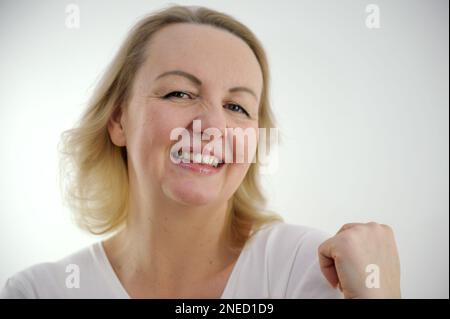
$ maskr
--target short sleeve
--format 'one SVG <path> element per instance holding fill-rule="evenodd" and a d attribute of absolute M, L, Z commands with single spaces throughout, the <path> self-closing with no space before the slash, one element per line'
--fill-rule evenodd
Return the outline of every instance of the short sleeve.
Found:
<path fill-rule="evenodd" d="M 286 298 L 307 299 L 342 299 L 343 295 L 338 289 L 331 286 L 322 273 L 320 267 L 318 253 L 319 245 L 331 236 L 319 230 L 312 229 L 303 236 L 298 244 L 296 253 L 289 278 L 286 293 Z"/>

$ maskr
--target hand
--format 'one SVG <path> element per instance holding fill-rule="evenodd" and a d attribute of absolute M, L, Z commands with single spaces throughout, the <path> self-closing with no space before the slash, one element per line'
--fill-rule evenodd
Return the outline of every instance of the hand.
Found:
<path fill-rule="evenodd" d="M 322 273 L 334 288 L 338 286 L 343 293 L 345 298 L 401 298 L 400 285 L 400 264 L 393 231 L 389 226 L 372 222 L 366 224 L 356 223 L 345 224 L 334 236 L 321 244 L 319 248 L 319 260 Z"/>

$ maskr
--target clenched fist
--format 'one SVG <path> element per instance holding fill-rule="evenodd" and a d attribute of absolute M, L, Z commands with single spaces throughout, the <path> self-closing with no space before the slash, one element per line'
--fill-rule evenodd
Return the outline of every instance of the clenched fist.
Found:
<path fill-rule="evenodd" d="M 393 231 L 389 226 L 372 222 L 367 224 L 357 223 L 345 224 L 334 236 L 321 244 L 319 248 L 319 259 L 322 272 L 333 287 L 339 287 L 345 298 L 401 298 L 400 285 L 400 264 Z"/>

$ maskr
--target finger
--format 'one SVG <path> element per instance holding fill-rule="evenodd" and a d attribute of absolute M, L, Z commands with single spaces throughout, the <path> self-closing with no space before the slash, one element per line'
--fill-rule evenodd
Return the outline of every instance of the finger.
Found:
<path fill-rule="evenodd" d="M 320 245 L 318 253 L 319 253 L 319 262 L 320 268 L 324 276 L 334 289 L 339 284 L 339 280 L 334 261 L 332 257 L 332 242 L 333 238 L 331 238 L 326 241 Z"/>
<path fill-rule="evenodd" d="M 336 234 L 336 235 L 348 229 L 355 227 L 355 226 L 364 225 L 363 223 L 349 223 L 345 224 L 340 228 Z"/>

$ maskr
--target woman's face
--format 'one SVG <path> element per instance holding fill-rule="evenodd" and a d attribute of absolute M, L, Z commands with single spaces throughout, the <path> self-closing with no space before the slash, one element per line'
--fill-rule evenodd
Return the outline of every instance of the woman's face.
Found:
<path fill-rule="evenodd" d="M 109 127 L 113 142 L 123 126 L 122 138 L 127 148 L 129 169 L 133 169 L 140 189 L 156 190 L 160 195 L 182 204 L 193 206 L 218 203 L 228 200 L 240 185 L 251 163 L 252 153 L 246 153 L 246 163 L 227 163 L 215 170 L 206 165 L 201 173 L 174 163 L 170 150 L 181 139 L 171 140 L 171 133 L 174 128 L 186 129 L 191 139 L 190 146 L 194 137 L 193 120 L 201 120 L 201 130 L 216 128 L 223 133 L 226 128 L 253 128 L 258 139 L 258 111 L 263 82 L 262 73 L 258 62 L 252 51 L 243 40 L 225 31 L 209 26 L 182 23 L 170 25 L 157 32 L 149 43 L 146 60 L 136 75 L 130 100 L 119 121 Z M 180 72 L 163 76 L 159 75 L 175 70 L 185 72 L 186 77 Z M 216 142 L 221 140 L 223 152 L 226 138 L 222 135 Z M 202 140 L 197 136 L 201 142 L 201 152 L 209 140 Z M 236 144 L 232 144 L 233 157 L 236 157 Z M 243 87 L 251 90 L 230 90 L 237 87 Z"/>

